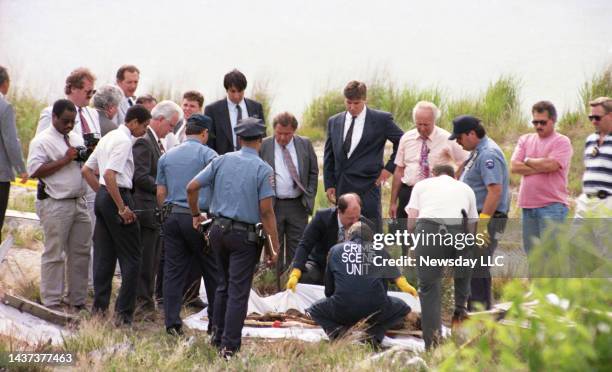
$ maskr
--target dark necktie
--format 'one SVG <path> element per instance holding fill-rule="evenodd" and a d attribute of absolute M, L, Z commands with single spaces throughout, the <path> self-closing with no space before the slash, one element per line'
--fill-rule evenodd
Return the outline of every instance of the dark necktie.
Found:
<path fill-rule="evenodd" d="M 237 125 L 241 122 L 242 118 L 242 108 L 239 106 L 241 105 L 236 105 L 237 115 L 236 125 Z M 240 149 L 240 144 L 238 136 L 235 136 L 236 151 Z"/>
<path fill-rule="evenodd" d="M 130 97 L 128 97 L 128 103 L 129 107 L 133 106 L 132 98 Z"/>
<path fill-rule="evenodd" d="M 79 117 L 81 122 L 82 130 L 82 134 L 87 134 L 91 132 L 91 131 L 85 118 L 81 107 L 80 106 L 78 110 L 79 112 Z"/>
<path fill-rule="evenodd" d="M 283 144 L 281 146 L 283 157 L 284 162 L 288 170 L 293 181 L 294 188 L 298 187 L 302 192 L 306 192 L 304 186 L 301 184 L 297 170 L 292 160 L 289 150 Z"/>
<path fill-rule="evenodd" d="M 65 142 L 68 147 L 70 148 L 71 146 L 69 142 L 69 137 L 67 134 L 63 136 Z"/>
<path fill-rule="evenodd" d="M 354 116 L 353 115 L 352 120 L 350 126 L 345 138 L 343 145 L 343 150 L 346 156 L 347 156 L 348 158 L 351 147 L 352 136 L 356 117 Z"/>
<path fill-rule="evenodd" d="M 160 151 L 161 154 L 164 154 L 165 152 L 164 146 L 163 145 L 160 138 L 159 140 L 158 138 L 158 144 Z"/>

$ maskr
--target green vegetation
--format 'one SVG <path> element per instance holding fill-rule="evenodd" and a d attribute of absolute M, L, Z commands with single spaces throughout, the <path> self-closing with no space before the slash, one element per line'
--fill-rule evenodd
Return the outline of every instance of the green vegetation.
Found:
<path fill-rule="evenodd" d="M 15 111 L 18 136 L 21 142 L 22 149 L 24 156 L 27 156 L 29 144 L 35 133 L 40 113 L 46 106 L 45 102 L 36 98 L 29 92 L 13 86 L 13 87 L 9 92 L 8 99 L 11 103 Z"/>

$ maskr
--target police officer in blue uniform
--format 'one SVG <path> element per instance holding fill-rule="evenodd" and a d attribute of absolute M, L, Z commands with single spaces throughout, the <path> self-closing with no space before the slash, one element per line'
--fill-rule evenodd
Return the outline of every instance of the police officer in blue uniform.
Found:
<path fill-rule="evenodd" d="M 256 232 L 256 226 L 260 221 L 271 242 L 271 251 L 266 250 L 266 260 L 268 265 L 274 265 L 278 248 L 278 238 L 273 207 L 274 188 L 273 184 L 274 176 L 272 168 L 257 155 L 265 133 L 265 125 L 261 119 L 248 118 L 239 122 L 235 129 L 236 135 L 240 138 L 240 151 L 227 153 L 215 159 L 189 183 L 187 191 L 194 225 L 199 224 L 202 220 L 197 200 L 200 187 L 212 187 L 210 210 L 215 219 L 209 234 L 209 238 L 220 271 L 218 288 L 216 292 L 214 314 L 212 320 L 213 327 L 212 344 L 218 348 L 221 356 L 227 358 L 233 356 L 241 347 L 241 333 L 247 313 L 249 295 L 256 265 L 260 257 L 261 251 Z"/>
<path fill-rule="evenodd" d="M 455 139 L 463 148 L 471 153 L 462 168 L 459 179 L 469 185 L 473 190 L 476 196 L 477 209 L 479 213 L 478 232 L 486 243 L 474 252 L 481 263 L 480 257 L 491 257 L 497 245 L 499 236 L 505 228 L 510 202 L 508 167 L 502 151 L 496 143 L 488 137 L 480 119 L 466 114 L 453 119 L 453 132 L 449 138 L 450 140 Z M 492 305 L 491 286 L 491 278 L 489 268 L 485 266 L 477 266 L 472 273 L 471 288 L 471 294 L 468 304 L 468 309 L 473 310 L 476 302 L 483 304 L 486 309 L 490 309 Z"/>
<path fill-rule="evenodd" d="M 191 179 L 205 168 L 218 154 L 204 144 L 208 141 L 208 133 L 212 126 L 212 120 L 205 115 L 194 114 L 186 122 L 186 141 L 164 154 L 159 160 L 156 183 L 158 205 L 163 205 L 167 216 L 163 224 L 165 252 L 163 288 L 165 320 L 166 329 L 169 334 L 182 335 L 182 324 L 180 313 L 185 285 L 193 262 L 199 264 L 204 279 L 208 303 L 209 320 L 213 315 L 218 272 L 215 258 L 207 247 L 203 234 L 194 229 L 191 211 L 188 206 L 186 188 Z M 201 210 L 208 210 L 210 193 L 202 192 L 197 204 Z"/>

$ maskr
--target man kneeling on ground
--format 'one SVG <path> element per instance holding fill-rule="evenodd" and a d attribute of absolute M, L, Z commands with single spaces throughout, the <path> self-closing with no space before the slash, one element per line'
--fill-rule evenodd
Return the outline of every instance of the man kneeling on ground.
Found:
<path fill-rule="evenodd" d="M 369 251 L 376 255 L 380 254 L 384 255 L 385 251 L 374 251 L 368 248 L 373 239 L 373 232 L 367 225 L 357 221 L 348 231 L 349 241 L 337 244 L 331 248 L 328 259 L 325 276 L 325 292 L 326 298 L 318 301 L 305 311 L 324 329 L 331 341 L 342 336 L 351 327 L 365 317 L 369 326 L 366 332 L 369 337 L 368 341 L 376 347 L 380 345 L 386 331 L 395 325 L 401 322 L 411 309 L 403 300 L 387 295 L 387 282 L 386 277 L 403 282 L 407 285 L 400 287 L 403 291 L 416 296 L 416 290 L 401 276 L 396 268 L 391 275 L 386 275 L 382 270 L 373 270 L 373 266 L 365 264 Z M 355 254 L 351 260 L 350 253 Z"/>

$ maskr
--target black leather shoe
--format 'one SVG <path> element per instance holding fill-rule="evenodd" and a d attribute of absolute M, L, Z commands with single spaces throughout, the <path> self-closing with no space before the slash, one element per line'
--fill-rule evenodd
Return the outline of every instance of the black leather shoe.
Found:
<path fill-rule="evenodd" d="M 186 306 L 190 307 L 191 308 L 201 310 L 207 307 L 209 305 L 208 304 L 204 302 L 198 297 L 187 303 Z"/>

